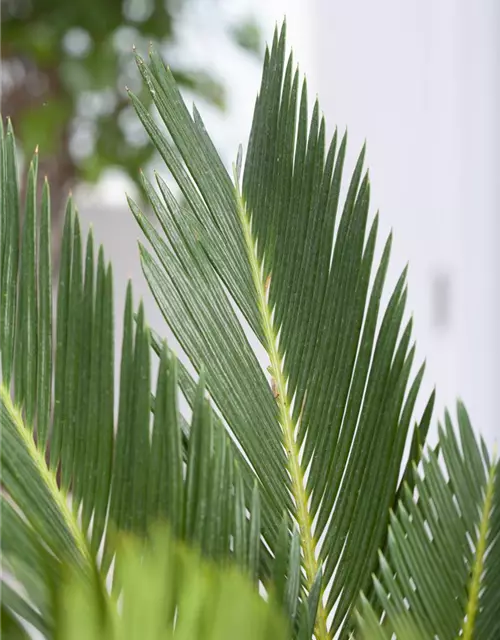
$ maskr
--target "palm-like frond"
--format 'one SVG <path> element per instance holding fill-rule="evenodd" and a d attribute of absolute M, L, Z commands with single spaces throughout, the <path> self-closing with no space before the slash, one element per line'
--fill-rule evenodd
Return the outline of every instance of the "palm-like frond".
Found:
<path fill-rule="evenodd" d="M 101 248 L 96 252 L 91 231 L 83 243 L 78 215 L 70 198 L 66 213 L 55 323 L 52 314 L 49 186 L 44 184 L 40 219 L 37 210 L 37 153 L 29 166 L 24 224 L 20 234 L 16 155 L 12 125 L 1 131 L 0 272 L 0 385 L 2 560 L 2 631 L 10 637 L 26 637 L 20 620 L 32 624 L 49 637 L 56 632 L 71 638 L 85 614 L 95 637 L 133 637 L 154 619 L 158 608 L 176 592 L 178 599 L 163 622 L 176 637 L 195 637 L 190 621 L 211 619 L 202 637 L 224 633 L 214 620 L 227 624 L 240 603 L 248 617 L 246 587 L 186 570 L 159 575 L 176 554 L 151 552 L 156 542 L 125 557 L 117 553 L 124 532 L 148 539 L 153 522 L 166 519 L 174 536 L 194 544 L 201 553 L 224 564 L 235 563 L 284 610 L 293 639 L 347 637 L 354 628 L 353 610 L 361 590 L 370 595 L 356 611 L 363 633 L 407 639 L 433 636 L 493 638 L 498 633 L 500 520 L 498 466 L 475 441 L 464 410 L 459 407 L 460 446 L 448 421 L 438 443 L 447 469 L 443 472 L 433 451 L 420 463 L 433 408 L 433 394 L 419 420 L 412 418 L 424 368 L 412 373 L 415 349 L 411 341 L 411 321 L 405 324 L 405 272 L 401 275 L 385 308 L 381 304 L 392 241 L 389 237 L 376 264 L 377 217 L 369 217 L 369 182 L 362 152 L 347 186 L 344 177 L 346 138 L 335 133 L 329 146 L 317 102 L 309 119 L 307 90 L 286 54 L 284 27 L 267 53 L 243 173 L 239 154 L 232 179 L 226 171 L 195 108 L 190 115 L 168 70 L 153 51 L 149 63 L 136 59 L 168 135 L 132 93 L 130 99 L 183 195 L 182 206 L 159 175 L 156 188 L 142 175 L 142 182 L 161 229 L 156 228 L 131 199 L 129 205 L 153 250 L 140 247 L 144 272 L 159 305 L 197 375 L 192 374 L 147 325 L 141 304 L 135 314 L 131 286 L 127 290 L 119 382 L 114 379 L 113 278 Z M 113 598 L 129 593 L 127 610 L 118 615 L 104 585 L 114 558 Z M 253 337 L 267 350 L 269 377 L 251 345 Z M 193 410 L 188 422 L 178 411 L 179 389 Z M 157 602 L 143 603 L 143 581 L 150 579 Z M 62 601 L 57 596 L 69 569 L 74 578 Z M 151 357 L 160 359 L 157 382 L 151 380 Z M 212 599 L 218 585 L 235 593 Z M 261 602 L 255 609 L 256 620 L 265 620 Z M 238 637 L 251 628 L 240 621 Z M 61 620 L 64 608 L 74 613 Z"/>
<path fill-rule="evenodd" d="M 2 193 L 0 225 L 2 280 L 0 359 L 3 367 L 0 397 L 2 512 L 2 606 L 6 609 L 5 624 L 20 617 L 50 636 L 54 628 L 54 602 L 50 595 L 52 587 L 60 581 L 62 564 L 77 566 L 86 580 L 93 577 L 96 563 L 104 582 L 116 550 L 116 542 L 121 531 L 145 535 L 153 522 L 166 519 L 177 537 L 193 542 L 207 556 L 224 561 L 232 560 L 257 580 L 260 573 L 260 526 L 258 489 L 253 487 L 252 516 L 247 517 L 243 479 L 227 436 L 207 401 L 203 374 L 195 385 L 164 343 L 157 344 L 160 362 L 157 382 L 153 386 L 150 376 L 151 339 L 141 304 L 135 320 L 131 286 L 127 290 L 119 386 L 118 415 L 114 417 L 114 360 L 112 272 L 100 247 L 96 264 L 92 231 L 88 235 L 84 254 L 79 219 L 71 199 L 68 204 L 63 235 L 57 307 L 55 354 L 53 367 L 49 186 L 44 184 L 40 220 L 37 211 L 36 184 L 37 155 L 30 166 L 20 255 L 18 249 L 19 202 L 14 134 L 10 122 L 2 142 Z M 180 414 L 177 406 L 178 372 L 183 390 L 190 399 L 193 410 L 190 426 Z M 300 570 L 300 560 L 296 558 L 291 565 L 296 575 Z M 298 621 L 307 616 L 302 609 Z M 288 546 L 284 551 L 288 563 Z"/>
<path fill-rule="evenodd" d="M 376 600 L 385 613 L 382 622 L 366 599 L 362 601 L 358 615 L 361 632 L 369 639 L 398 637 L 418 640 L 437 636 L 442 640 L 458 638 L 485 640 L 500 637 L 500 473 L 498 461 L 490 459 L 482 443 L 477 444 L 465 408 L 458 404 L 459 439 L 454 433 L 449 414 L 444 429 L 440 428 L 440 443 L 443 465 L 431 450 L 427 455 L 420 470 L 414 469 L 417 501 L 408 486 L 396 512 L 391 515 L 387 551 L 380 555 L 380 578 L 374 578 Z"/>
<path fill-rule="evenodd" d="M 234 183 L 226 172 L 195 107 L 190 115 L 168 70 L 153 51 L 148 65 L 138 56 L 138 65 L 169 134 L 168 138 L 134 94 L 130 96 L 140 118 L 182 192 L 187 206 L 181 209 L 165 182 L 157 175 L 159 194 L 144 176 L 143 186 L 162 228 L 161 235 L 131 201 L 130 205 L 157 257 L 141 247 L 143 269 L 155 298 L 186 354 L 197 370 L 205 366 L 210 394 L 243 459 L 243 476 L 258 478 L 262 503 L 262 528 L 267 545 L 274 551 L 284 510 L 299 529 L 306 593 L 311 589 L 321 568 L 324 576 L 316 634 L 320 638 L 348 628 L 350 611 L 360 588 L 366 588 L 386 533 L 388 511 L 393 502 L 423 368 L 412 378 L 411 322 L 402 327 L 406 295 L 403 272 L 384 311 L 379 306 L 390 255 L 389 237 L 371 283 L 377 231 L 377 217 L 368 225 L 370 184 L 366 173 L 363 177 L 364 149 L 357 164 L 340 214 L 340 198 L 346 142 L 336 134 L 325 149 L 325 125 L 317 103 L 309 122 L 305 81 L 299 94 L 299 77 L 290 56 L 285 65 L 285 28 L 266 55 L 240 192 L 238 167 Z M 248 341 L 250 329 L 270 356 L 271 385 Z M 431 413 L 427 410 L 421 429 L 425 433 Z"/>

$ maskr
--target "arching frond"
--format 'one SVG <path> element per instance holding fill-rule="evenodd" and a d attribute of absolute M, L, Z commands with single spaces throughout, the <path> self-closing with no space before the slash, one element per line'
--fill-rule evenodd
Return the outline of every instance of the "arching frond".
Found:
<path fill-rule="evenodd" d="M 500 473 L 498 461 L 490 459 L 482 443 L 476 440 L 464 407 L 459 402 L 457 411 L 460 438 L 455 434 L 448 413 L 444 428 L 440 428 L 440 445 L 442 461 L 431 451 L 424 458 L 421 470 L 414 469 L 417 500 L 408 486 L 395 514 L 391 514 L 387 552 L 380 555 L 380 578 L 374 578 L 375 597 L 384 613 L 382 621 L 365 598 L 362 602 L 357 616 L 363 636 L 370 639 L 383 638 L 421 638 L 438 637 L 442 640 L 458 638 L 492 640 L 500 635 Z"/>
<path fill-rule="evenodd" d="M 194 384 L 182 366 L 179 374 L 193 409 L 190 425 L 177 410 L 179 362 L 163 342 L 159 344 L 159 374 L 155 383 L 150 374 L 151 339 L 141 304 L 135 319 L 131 285 L 126 297 L 117 416 L 114 415 L 114 334 L 112 270 L 106 263 L 102 246 L 96 253 L 91 230 L 83 245 L 79 218 L 71 199 L 68 203 L 63 234 L 54 345 L 52 341 L 52 305 L 50 251 L 50 203 L 48 183 L 44 183 L 41 212 L 37 211 L 36 177 L 37 155 L 30 164 L 20 254 L 18 248 L 19 202 L 14 134 L 10 122 L 2 141 L 1 230 L 2 295 L 0 341 L 2 380 L 0 387 L 0 475 L 3 491 L 1 497 L 2 604 L 6 609 L 5 621 L 25 620 L 50 637 L 55 618 L 51 588 L 60 581 L 62 564 L 78 567 L 87 580 L 93 576 L 97 565 L 103 582 L 109 570 L 121 531 L 145 536 L 151 525 L 159 520 L 168 520 L 174 535 L 199 547 L 204 555 L 224 562 L 233 561 L 258 581 L 265 558 L 261 552 L 258 490 L 254 486 L 252 516 L 248 519 L 243 478 L 227 436 L 206 398 L 204 375 Z M 290 561 L 295 574 L 300 571 L 300 558 Z"/>
<path fill-rule="evenodd" d="M 413 378 L 414 347 L 411 343 L 411 322 L 403 326 L 406 293 L 404 272 L 384 310 L 380 303 L 389 259 L 391 239 L 387 240 L 380 262 L 374 265 L 378 218 L 369 219 L 369 179 L 363 172 L 364 149 L 353 172 L 345 200 L 341 205 L 346 137 L 336 134 L 327 146 L 324 122 L 317 103 L 309 120 L 306 83 L 301 84 L 291 56 L 286 60 L 284 27 L 266 54 L 262 83 L 257 101 L 241 186 L 237 171 L 233 181 L 224 168 L 195 107 L 190 115 L 168 70 L 153 50 L 147 64 L 138 56 L 138 65 L 169 136 L 133 94 L 130 100 L 181 191 L 186 205 L 182 209 L 161 177 L 156 177 L 157 189 L 143 176 L 144 189 L 162 229 L 160 234 L 132 201 L 129 205 L 153 248 L 153 253 L 141 247 L 143 269 L 158 304 L 194 368 L 206 367 L 209 393 L 246 462 L 243 474 L 259 479 L 262 525 L 266 544 L 275 552 L 283 511 L 299 529 L 305 593 L 311 592 L 320 568 L 323 576 L 316 635 L 321 639 L 349 626 L 349 615 L 359 589 L 367 587 L 385 536 L 389 508 L 393 502 L 423 369 Z M 249 342 L 249 327 L 268 354 L 272 381 L 268 379 Z"/>

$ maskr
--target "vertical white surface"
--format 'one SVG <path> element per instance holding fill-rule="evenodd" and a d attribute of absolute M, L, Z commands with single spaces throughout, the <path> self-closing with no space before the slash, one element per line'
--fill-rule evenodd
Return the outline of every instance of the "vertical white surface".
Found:
<path fill-rule="evenodd" d="M 499 436 L 496 401 L 500 386 L 496 332 L 500 286 L 498 278 L 498 190 L 494 182 L 498 169 L 498 41 L 499 7 L 494 0 L 477 3 L 449 0 L 415 0 L 402 3 L 397 0 L 355 0 L 349 3 L 316 0 L 316 55 L 318 91 L 327 122 L 349 127 L 351 153 L 357 152 L 367 138 L 373 207 L 381 210 L 382 231 L 394 228 L 393 277 L 409 259 L 409 308 L 413 311 L 420 358 L 427 357 L 427 389 L 432 381 L 437 384 L 439 417 L 445 404 L 452 407 L 459 394 L 468 406 L 473 422 L 490 444 Z"/>
<path fill-rule="evenodd" d="M 458 27 L 459 48 L 458 53 L 459 114 L 461 138 L 459 183 L 461 234 L 460 261 L 463 298 L 461 299 L 459 344 L 462 356 L 459 371 L 459 387 L 473 418 L 490 442 L 500 440 L 500 416 L 498 399 L 500 395 L 500 342 L 498 337 L 500 322 L 500 261 L 498 248 L 500 244 L 500 150 L 500 42 L 498 38 L 500 19 L 500 4 L 494 0 L 472 3 L 461 0 Z"/>

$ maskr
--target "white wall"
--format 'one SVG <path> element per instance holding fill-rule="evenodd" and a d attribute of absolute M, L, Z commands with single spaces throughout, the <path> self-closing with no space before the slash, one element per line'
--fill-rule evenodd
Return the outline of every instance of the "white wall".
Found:
<path fill-rule="evenodd" d="M 497 273 L 500 267 L 496 248 L 500 239 L 497 178 L 499 167 L 498 142 L 499 55 L 498 32 L 500 5 L 494 0 L 473 3 L 453 0 L 390 0 L 338 2 L 316 0 L 314 31 L 317 88 L 328 123 L 348 125 L 352 150 L 357 151 L 366 137 L 374 208 L 380 208 L 383 227 L 395 230 L 394 261 L 398 270 L 409 259 L 409 307 L 413 310 L 419 355 L 427 357 L 427 384 L 437 383 L 439 416 L 445 403 L 451 407 L 459 394 L 466 403 L 474 423 L 491 445 L 500 432 L 496 400 L 500 392 L 499 345 L 496 336 L 499 316 L 500 286 Z"/>

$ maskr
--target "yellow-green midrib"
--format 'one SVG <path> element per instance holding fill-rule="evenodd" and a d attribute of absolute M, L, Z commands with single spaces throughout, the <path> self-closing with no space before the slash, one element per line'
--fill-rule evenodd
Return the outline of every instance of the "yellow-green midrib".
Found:
<path fill-rule="evenodd" d="M 243 229 L 244 237 L 256 292 L 262 326 L 271 368 L 276 386 L 276 401 L 278 405 L 280 421 L 283 435 L 283 444 L 286 450 L 293 496 L 296 507 L 295 519 L 299 527 L 307 588 L 311 587 L 320 566 L 316 558 L 316 543 L 313 532 L 312 519 L 308 506 L 309 502 L 304 481 L 304 473 L 300 461 L 298 444 L 295 438 L 295 424 L 292 417 L 290 400 L 287 395 L 287 389 L 282 360 L 278 347 L 277 336 L 273 326 L 271 310 L 267 301 L 266 288 L 256 250 L 256 244 L 252 234 L 250 220 L 242 196 L 238 192 L 238 204 L 240 219 Z M 326 621 L 326 615 L 323 605 L 320 599 L 315 633 L 318 640 L 323 640 L 329 637 Z"/>

